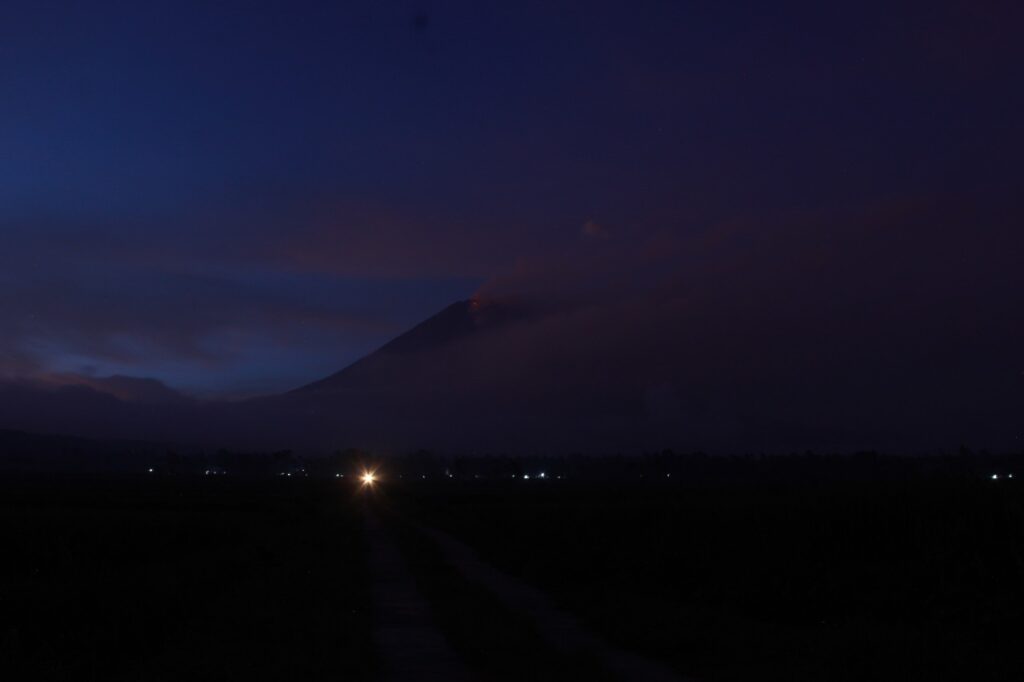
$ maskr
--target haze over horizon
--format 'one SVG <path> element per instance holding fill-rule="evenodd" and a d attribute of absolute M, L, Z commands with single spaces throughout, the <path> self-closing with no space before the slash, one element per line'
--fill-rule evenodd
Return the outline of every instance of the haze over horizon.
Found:
<path fill-rule="evenodd" d="M 954 447 L 962 440 L 1015 449 L 1024 441 L 1024 267 L 1024 135 L 1018 119 L 1024 96 L 1014 85 L 1024 59 L 1017 33 L 1024 11 L 1015 3 L 932 2 L 925 6 L 651 2 L 625 12 L 619 2 L 522 3 L 499 9 L 453 0 L 432 2 L 280 3 L 5 3 L 0 12 L 0 231 L 0 398 L 0 427 L 48 421 L 45 399 L 26 413 L 23 386 L 92 388 L 129 402 L 179 409 L 181 402 L 275 396 L 335 374 L 454 303 L 472 298 L 514 316 L 408 358 L 374 364 L 371 397 L 334 396 L 316 408 L 339 417 L 374 406 L 368 441 L 391 428 L 429 440 L 428 417 L 440 431 L 471 420 L 461 437 L 529 443 L 630 442 L 755 447 L 759 444 L 916 448 Z"/>

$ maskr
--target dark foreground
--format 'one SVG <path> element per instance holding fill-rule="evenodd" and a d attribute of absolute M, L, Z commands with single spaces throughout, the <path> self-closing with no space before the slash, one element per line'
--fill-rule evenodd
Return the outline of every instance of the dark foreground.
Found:
<path fill-rule="evenodd" d="M 153 680 L 349 679 L 367 677 L 374 669 L 361 541 L 353 508 L 335 486 L 318 483 L 286 486 L 271 482 L 235 482 L 228 480 L 128 478 L 102 481 L 78 478 L 59 481 L 5 481 L 0 522 L 0 662 L 2 679 Z"/>
<path fill-rule="evenodd" d="M 575 480 L 398 480 L 384 472 L 371 492 L 347 480 L 245 480 L 149 476 L 114 479 L 7 479 L 0 504 L 0 675 L 4 679 L 497 679 L 660 679 L 661 673 L 701 680 L 1024 679 L 1024 508 L 1017 480 L 991 481 L 973 474 L 850 479 L 750 474 L 709 478 L 641 479 L 585 484 Z M 426 662 L 420 676 L 412 673 L 421 654 Z"/>

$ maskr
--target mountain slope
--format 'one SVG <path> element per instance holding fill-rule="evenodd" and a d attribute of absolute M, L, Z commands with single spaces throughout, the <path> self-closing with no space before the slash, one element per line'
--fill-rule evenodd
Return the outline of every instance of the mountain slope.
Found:
<path fill-rule="evenodd" d="M 330 376 L 294 390 L 289 395 L 300 395 L 345 390 L 372 388 L 392 380 L 402 381 L 401 370 L 410 362 L 415 362 L 416 358 L 484 332 L 493 331 L 509 323 L 526 317 L 525 308 L 507 303 L 482 303 L 475 298 L 456 302 L 388 342 L 372 353 Z"/>

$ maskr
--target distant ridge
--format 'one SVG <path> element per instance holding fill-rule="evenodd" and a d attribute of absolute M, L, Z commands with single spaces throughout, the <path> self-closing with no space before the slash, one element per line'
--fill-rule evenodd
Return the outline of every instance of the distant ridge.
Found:
<path fill-rule="evenodd" d="M 312 393 L 355 388 L 380 378 L 387 373 L 393 359 L 415 355 L 442 347 L 485 330 L 495 329 L 509 322 L 526 317 L 525 307 L 503 302 L 483 302 L 478 299 L 470 299 L 456 302 L 386 343 L 375 351 L 330 376 L 293 390 L 288 395 Z"/>
<path fill-rule="evenodd" d="M 133 440 L 107 439 L 95 439 L 64 435 L 31 433 L 19 430 L 0 429 L 0 473 L 61 473 L 142 472 L 149 463 L 173 446 L 163 443 Z"/>

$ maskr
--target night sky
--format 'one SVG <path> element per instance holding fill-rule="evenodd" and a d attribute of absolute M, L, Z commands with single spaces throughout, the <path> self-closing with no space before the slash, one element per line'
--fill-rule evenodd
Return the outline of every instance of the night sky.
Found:
<path fill-rule="evenodd" d="M 638 333 L 676 339 L 698 325 L 705 336 L 661 357 L 671 385 L 648 381 L 645 396 L 697 384 L 706 395 L 728 374 L 727 385 L 772 386 L 794 361 L 787 355 L 787 334 L 809 338 L 800 360 L 815 376 L 785 390 L 824 390 L 835 377 L 877 376 L 897 381 L 906 400 L 948 389 L 1021 397 L 1022 9 L 1015 3 L 421 2 L 4 2 L 0 7 L 0 377 L 62 382 L 115 375 L 153 378 L 190 395 L 234 397 L 284 391 L 333 373 L 446 305 L 476 294 L 603 310 L 588 325 L 549 329 L 561 347 L 614 326 L 616 343 L 587 346 L 580 362 L 623 352 L 635 322 Z M 929 363 L 905 372 L 898 355 L 854 351 L 844 325 L 895 339 L 901 353 L 929 355 L 915 331 L 953 339 Z M 743 399 L 741 412 L 777 393 Z M 511 355 L 531 346 L 525 341 L 502 346 Z M 676 302 L 655 312 L 652 299 Z"/>

